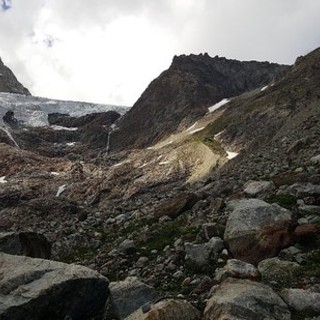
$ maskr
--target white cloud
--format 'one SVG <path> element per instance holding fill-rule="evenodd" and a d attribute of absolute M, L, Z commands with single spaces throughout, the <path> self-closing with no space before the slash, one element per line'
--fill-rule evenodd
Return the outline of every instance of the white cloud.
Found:
<path fill-rule="evenodd" d="M 211 56 L 217 54 L 231 58 L 244 59 L 270 60 L 285 63 L 292 63 L 297 55 L 304 54 L 319 45 L 320 39 L 318 32 L 320 24 L 317 13 L 320 12 L 320 2 L 316 0 L 224 0 L 89 0 L 12 0 L 12 9 L 0 12 L 0 41 L 7 45 L 0 47 L 0 55 L 5 63 L 11 67 L 21 82 L 27 86 L 33 94 L 57 98 L 132 105 L 153 78 L 168 67 L 174 54 L 208 52 Z"/>

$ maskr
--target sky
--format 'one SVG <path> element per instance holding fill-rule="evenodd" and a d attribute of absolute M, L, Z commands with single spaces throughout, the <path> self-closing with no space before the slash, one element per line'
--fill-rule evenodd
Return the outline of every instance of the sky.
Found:
<path fill-rule="evenodd" d="M 292 64 L 296 58 L 320 46 L 320 0 L 89 0 L 0 0 L 0 56 L 5 64 L 10 67 L 17 77 L 34 95 L 52 98 L 132 106 L 153 79 L 169 67 L 174 55 L 207 53 L 211 56 L 217 55 L 240 60 L 256 60 Z"/>

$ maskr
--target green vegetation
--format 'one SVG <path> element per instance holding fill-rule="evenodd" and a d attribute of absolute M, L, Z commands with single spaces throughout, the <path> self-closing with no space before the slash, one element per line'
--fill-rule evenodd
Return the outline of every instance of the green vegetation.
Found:
<path fill-rule="evenodd" d="M 174 220 L 176 221 L 171 221 L 164 224 L 153 224 L 150 228 L 150 232 L 151 236 L 146 243 L 140 243 L 139 251 L 145 255 L 152 258 L 151 251 L 154 250 L 162 251 L 167 245 L 172 245 L 176 239 L 180 238 L 185 241 L 191 241 L 195 240 L 195 238 L 201 227 L 184 227 L 182 221 Z"/>
<path fill-rule="evenodd" d="M 68 263 L 82 262 L 86 260 L 92 260 L 97 254 L 97 250 L 91 249 L 93 248 L 83 247 L 78 247 L 74 249 L 72 253 L 66 256 L 61 259 L 61 262 Z"/>

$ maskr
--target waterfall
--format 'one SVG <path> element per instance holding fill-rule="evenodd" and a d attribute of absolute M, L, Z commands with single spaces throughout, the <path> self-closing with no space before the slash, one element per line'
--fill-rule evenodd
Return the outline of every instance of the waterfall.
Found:
<path fill-rule="evenodd" d="M 107 141 L 106 152 L 108 154 L 110 150 L 110 139 L 112 130 L 111 132 L 111 129 L 108 133 Z"/>
<path fill-rule="evenodd" d="M 116 130 L 116 125 L 114 124 L 113 123 L 110 127 L 108 134 L 107 140 L 106 153 L 107 154 L 109 154 L 110 150 L 110 141 L 112 132 Z"/>
<path fill-rule="evenodd" d="M 14 138 L 13 137 L 9 130 L 4 126 L 3 125 L 0 129 L 6 133 L 9 138 L 14 144 L 16 147 L 16 148 L 20 149 L 19 145 L 18 144 Z"/>

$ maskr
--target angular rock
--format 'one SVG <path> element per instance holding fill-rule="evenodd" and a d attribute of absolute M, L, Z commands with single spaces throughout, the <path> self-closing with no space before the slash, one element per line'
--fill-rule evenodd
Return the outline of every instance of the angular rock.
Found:
<path fill-rule="evenodd" d="M 129 254 L 134 254 L 136 252 L 136 248 L 133 240 L 127 239 L 126 239 L 119 245 L 118 249 L 121 253 L 131 255 Z"/>
<path fill-rule="evenodd" d="M 116 317 L 120 319 L 123 319 L 140 308 L 147 303 L 153 302 L 159 298 L 154 288 L 145 284 L 141 282 L 135 277 L 129 277 L 124 280 L 125 281 L 113 282 L 110 283 L 110 300 L 112 307 L 112 309 Z"/>
<path fill-rule="evenodd" d="M 298 312 L 302 312 L 311 316 L 316 316 L 320 314 L 320 292 L 314 292 L 309 290 L 299 289 L 295 289 L 289 288 L 291 289 L 286 289 L 282 290 L 280 294 L 286 303 L 294 310 Z"/>
<path fill-rule="evenodd" d="M 210 239 L 207 243 L 199 244 L 185 243 L 186 261 L 198 270 L 202 271 L 208 268 L 210 263 L 210 259 L 212 255 L 217 254 L 222 251 L 224 247 L 222 239 L 215 237 Z"/>
<path fill-rule="evenodd" d="M 150 311 L 144 314 L 142 310 L 138 310 L 130 316 L 125 319 L 128 320 L 201 320 L 200 312 L 188 302 L 183 300 L 178 300 L 168 299 L 159 302 L 152 306 Z"/>
<path fill-rule="evenodd" d="M 261 261 L 258 265 L 258 269 L 261 274 L 262 280 L 267 283 L 276 283 L 280 285 L 287 285 L 291 283 L 295 279 L 298 277 L 298 273 L 301 267 L 298 263 L 289 261 L 284 261 L 277 258 L 268 259 Z"/>
<path fill-rule="evenodd" d="M 201 230 L 199 232 L 196 237 L 197 241 L 201 242 L 204 241 L 208 241 L 213 237 L 219 237 L 223 238 L 224 230 L 225 232 L 225 226 L 215 223 L 206 223 L 201 226 Z"/>
<path fill-rule="evenodd" d="M 0 319 L 5 320 L 20 320 L 30 319 L 34 320 L 51 319 L 78 319 L 82 320 L 91 319 L 102 319 L 105 305 L 108 294 L 108 280 L 94 271 L 82 266 L 76 265 L 69 265 L 62 263 L 48 260 L 36 259 L 26 257 L 9 255 L 4 253 L 0 253 Z"/>
<path fill-rule="evenodd" d="M 272 191 L 275 187 L 273 182 L 271 181 L 249 181 L 245 186 L 244 192 L 247 196 L 252 197 L 261 197 L 265 196 L 268 192 Z"/>
<path fill-rule="evenodd" d="M 315 196 L 319 196 L 320 194 L 320 185 L 315 185 L 311 183 L 295 183 L 287 188 L 286 193 L 287 193 L 294 196 L 298 198 L 310 197 Z"/>
<path fill-rule="evenodd" d="M 170 217 L 171 219 L 175 219 L 176 218 L 185 211 L 192 208 L 193 205 L 198 201 L 199 201 L 199 197 L 196 194 L 192 193 L 181 193 L 175 197 L 164 202 L 160 204 L 155 208 L 154 213 L 154 217 L 158 219 L 166 215 Z"/>
<path fill-rule="evenodd" d="M 22 232 L 18 233 L 10 232 L 8 233 L 0 233 L 0 251 L 8 254 L 17 255 L 22 255 L 37 258 L 49 259 L 51 254 L 51 245 L 48 241 L 44 235 L 33 232 Z"/>
<path fill-rule="evenodd" d="M 292 213 L 288 210 L 283 208 L 276 204 L 269 204 L 261 200 L 255 199 L 249 199 L 247 200 L 233 201 L 229 202 L 228 207 L 232 210 L 227 221 L 224 237 L 225 243 L 229 250 L 235 258 L 250 263 L 255 264 L 264 259 L 275 256 L 282 249 L 289 246 L 293 241 L 291 232 L 290 232 L 293 222 Z"/>
<path fill-rule="evenodd" d="M 314 224 L 306 223 L 307 224 L 300 225 L 295 228 L 293 235 L 296 241 L 304 243 L 309 243 L 314 240 L 319 233 L 320 231 L 320 227 Z"/>
<path fill-rule="evenodd" d="M 281 298 L 269 287 L 260 283 L 244 280 L 228 279 L 215 289 L 213 296 L 208 301 L 204 313 L 204 320 L 243 319 L 249 320 L 266 319 L 291 320 L 290 312 Z"/>
<path fill-rule="evenodd" d="M 215 275 L 215 280 L 220 282 L 230 277 L 233 278 L 251 279 L 252 280 L 257 279 L 261 276 L 257 268 L 251 264 L 239 260 L 233 259 L 229 259 L 226 265 L 221 269 L 216 270 Z"/>
<path fill-rule="evenodd" d="M 320 154 L 315 156 L 311 158 L 310 157 L 310 162 L 313 164 L 320 164 Z"/>

